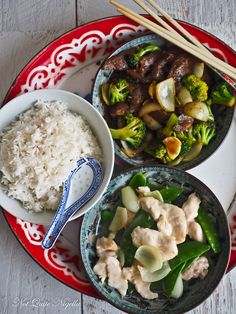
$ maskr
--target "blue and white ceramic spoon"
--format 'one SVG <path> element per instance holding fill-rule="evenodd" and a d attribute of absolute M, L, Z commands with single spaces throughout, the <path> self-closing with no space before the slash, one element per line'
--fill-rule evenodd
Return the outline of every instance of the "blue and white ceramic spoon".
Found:
<path fill-rule="evenodd" d="M 45 249 L 50 249 L 54 244 L 56 240 L 68 221 L 71 216 L 76 212 L 86 203 L 92 198 L 101 184 L 103 177 L 103 173 L 102 168 L 99 162 L 93 158 L 89 157 L 87 158 L 83 158 L 77 161 L 77 167 L 73 170 L 71 172 L 67 180 L 64 182 L 62 198 L 56 213 L 50 226 L 46 233 L 42 242 L 42 247 Z"/>

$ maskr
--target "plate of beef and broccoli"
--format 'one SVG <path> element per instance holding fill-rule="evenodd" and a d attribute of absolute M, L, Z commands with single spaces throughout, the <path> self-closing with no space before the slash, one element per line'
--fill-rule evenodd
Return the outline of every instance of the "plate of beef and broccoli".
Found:
<path fill-rule="evenodd" d="M 115 151 L 117 155 L 130 164 L 135 165 L 142 165 L 147 162 L 159 165 L 175 166 L 185 170 L 193 168 L 205 160 L 215 152 L 226 136 L 232 121 L 235 101 L 235 96 L 229 85 L 215 74 L 205 63 L 153 34 L 148 34 L 132 40 L 122 46 L 110 55 L 103 63 L 97 73 L 93 88 L 93 104 L 105 118 L 115 143 Z"/>

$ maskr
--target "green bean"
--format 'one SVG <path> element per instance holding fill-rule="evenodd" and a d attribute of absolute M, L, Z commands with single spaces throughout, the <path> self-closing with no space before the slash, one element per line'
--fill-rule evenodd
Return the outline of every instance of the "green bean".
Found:
<path fill-rule="evenodd" d="M 109 224 L 112 220 L 114 216 L 114 213 L 108 210 L 105 210 L 101 212 L 101 217 L 102 221 L 106 224 Z"/>
<path fill-rule="evenodd" d="M 138 187 L 142 186 L 146 186 L 147 182 L 146 178 L 143 173 L 138 173 L 134 174 L 130 181 L 128 185 L 132 187 L 135 191 Z"/>
<path fill-rule="evenodd" d="M 217 231 L 216 226 L 212 219 L 203 208 L 199 208 L 198 213 L 197 220 L 201 226 L 204 234 L 206 238 L 214 253 L 219 253 L 220 251 L 220 242 Z"/>
<path fill-rule="evenodd" d="M 182 273 L 183 272 L 189 268 L 192 264 L 198 257 L 194 257 L 194 258 L 188 260 L 185 264 L 184 268 L 182 269 Z"/>
<path fill-rule="evenodd" d="M 185 242 L 179 245 L 178 246 L 178 255 L 171 260 L 169 261 L 169 265 L 172 270 L 176 269 L 179 266 L 184 263 L 185 263 L 191 259 L 195 258 L 200 256 L 209 250 L 210 250 L 210 246 L 200 242 L 196 241 L 188 241 L 190 242 Z"/>
<path fill-rule="evenodd" d="M 183 192 L 183 188 L 171 186 L 167 187 L 160 189 L 160 192 L 162 196 L 165 203 L 171 203 Z"/>

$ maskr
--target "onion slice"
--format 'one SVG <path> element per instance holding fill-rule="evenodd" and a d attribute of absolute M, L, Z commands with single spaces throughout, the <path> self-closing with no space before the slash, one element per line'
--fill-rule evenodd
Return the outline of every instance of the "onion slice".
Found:
<path fill-rule="evenodd" d="M 139 265 L 137 266 L 139 270 L 141 277 L 144 282 L 154 282 L 159 281 L 166 277 L 169 273 L 172 270 L 167 262 L 164 262 L 162 268 L 154 272 L 150 272 L 145 268 Z"/>
<path fill-rule="evenodd" d="M 163 264 L 163 259 L 161 251 L 155 247 L 150 245 L 141 245 L 137 250 L 135 254 L 135 259 L 141 263 L 149 272 L 154 272 L 162 268 Z"/>

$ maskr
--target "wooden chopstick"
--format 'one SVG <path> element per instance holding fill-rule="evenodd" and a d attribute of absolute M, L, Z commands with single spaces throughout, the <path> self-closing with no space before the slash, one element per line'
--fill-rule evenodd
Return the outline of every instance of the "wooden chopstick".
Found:
<path fill-rule="evenodd" d="M 173 25 L 183 34 L 184 34 L 186 38 L 201 49 L 203 49 L 209 53 L 209 54 L 213 55 L 210 50 L 209 50 L 194 37 L 186 30 L 176 21 L 161 8 L 157 3 L 152 0 L 146 0 L 150 5 L 158 11 Z M 182 36 L 179 33 L 163 20 L 156 14 L 144 4 L 139 0 L 133 0 L 162 25 L 171 32 L 176 34 L 174 35 L 178 36 Z M 236 82 L 233 80 L 228 76 L 220 71 L 209 65 L 208 66 L 215 72 L 224 80 L 234 89 L 236 90 Z"/>
<path fill-rule="evenodd" d="M 233 78 L 236 79 L 236 72 L 235 68 L 229 65 L 205 51 L 196 49 L 196 46 L 195 46 L 184 39 L 182 37 L 177 40 L 175 35 L 174 35 L 167 30 L 161 27 L 155 23 L 140 15 L 120 4 L 114 0 L 110 0 L 111 3 L 116 6 L 118 11 L 136 22 L 142 25 L 148 29 L 164 38 L 168 41 L 172 42 L 172 43 L 200 59 L 221 71 Z"/>
<path fill-rule="evenodd" d="M 142 1 L 138 0 L 132 0 L 135 2 L 141 7 L 158 22 L 165 28 L 176 35 L 177 37 L 181 37 L 181 39 L 183 38 L 179 33 L 168 24 L 159 16 L 153 12 L 150 8 L 145 5 Z M 151 2 L 151 1 L 146 0 L 146 1 L 152 5 Z"/>
<path fill-rule="evenodd" d="M 158 11 L 173 25 L 182 33 L 193 43 L 200 48 L 202 48 L 208 52 L 211 53 L 207 48 L 203 45 L 194 37 L 186 30 L 176 21 L 166 12 L 155 2 L 152 0 L 145 0 L 151 5 Z M 169 26 L 167 23 L 166 24 Z M 177 33 L 176 30 L 175 32 Z"/>

